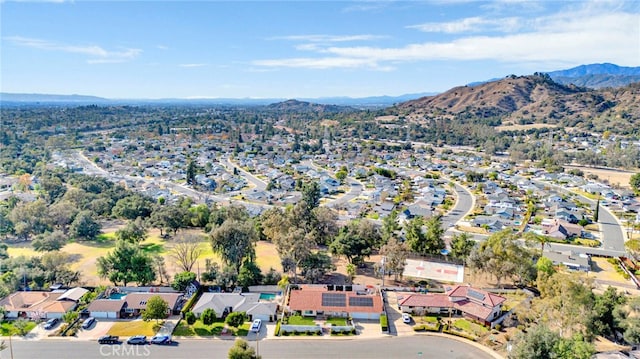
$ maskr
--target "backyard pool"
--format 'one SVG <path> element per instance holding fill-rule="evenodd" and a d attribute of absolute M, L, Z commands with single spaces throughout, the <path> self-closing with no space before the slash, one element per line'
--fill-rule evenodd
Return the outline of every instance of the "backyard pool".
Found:
<path fill-rule="evenodd" d="M 115 300 L 119 300 L 126 296 L 128 294 L 124 293 L 112 293 L 109 295 L 109 299 Z"/>
<path fill-rule="evenodd" d="M 276 294 L 272 293 L 260 293 L 259 299 L 262 300 L 272 301 L 275 300 L 276 296 Z"/>

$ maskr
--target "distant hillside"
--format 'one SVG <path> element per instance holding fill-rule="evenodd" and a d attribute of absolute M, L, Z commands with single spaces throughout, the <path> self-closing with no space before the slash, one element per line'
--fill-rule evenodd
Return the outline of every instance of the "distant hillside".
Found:
<path fill-rule="evenodd" d="M 7 102 L 46 102 L 69 103 L 103 102 L 110 101 L 107 99 L 93 96 L 77 95 L 65 95 L 43 94 L 31 94 L 9 93 L 0 93 L 0 101 Z"/>
<path fill-rule="evenodd" d="M 510 76 L 504 79 L 475 86 L 465 86 L 457 87 L 436 96 L 426 97 L 400 104 L 394 108 L 399 113 L 415 120 L 442 119 L 469 121 L 492 119 L 491 123 L 511 124 L 523 124 L 544 123 L 561 125 L 567 127 L 582 127 L 586 129 L 603 131 L 608 129 L 617 132 L 626 133 L 636 131 L 640 123 L 640 82 L 622 88 L 594 90 L 576 86 L 556 83 L 546 73 L 527 76 Z"/>
<path fill-rule="evenodd" d="M 550 72 L 548 72 L 549 76 L 555 81 L 562 84 L 573 84 L 579 86 L 587 87 L 596 89 L 608 87 L 622 87 L 635 82 L 640 82 L 640 67 L 624 67 L 608 63 L 598 64 L 581 65 L 570 69 Z"/>
<path fill-rule="evenodd" d="M 354 110 L 348 107 L 334 105 L 320 104 L 292 99 L 285 101 L 271 104 L 266 107 L 269 109 L 285 112 L 306 113 L 310 112 L 315 113 L 336 113 L 341 112 L 347 110 Z"/>

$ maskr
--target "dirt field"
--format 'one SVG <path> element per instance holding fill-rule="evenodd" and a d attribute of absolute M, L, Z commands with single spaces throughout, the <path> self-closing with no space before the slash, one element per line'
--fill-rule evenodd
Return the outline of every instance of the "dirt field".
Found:
<path fill-rule="evenodd" d="M 620 186 L 618 187 L 629 189 L 630 187 L 629 181 L 631 176 L 638 172 L 635 172 L 622 170 L 608 169 L 595 168 L 591 167 L 579 166 L 563 166 L 567 169 L 578 169 L 584 172 L 585 176 L 591 174 L 598 176 L 599 180 L 608 182 L 611 185 Z"/>

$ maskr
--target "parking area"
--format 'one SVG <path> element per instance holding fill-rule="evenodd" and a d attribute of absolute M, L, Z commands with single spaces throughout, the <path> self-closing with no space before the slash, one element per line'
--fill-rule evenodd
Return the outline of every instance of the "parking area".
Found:
<path fill-rule="evenodd" d="M 402 314 L 398 307 L 398 299 L 404 296 L 409 295 L 409 293 L 385 291 L 386 301 L 386 309 L 388 318 L 388 322 L 390 327 L 390 334 L 395 335 L 401 336 L 412 335 L 416 332 L 413 331 L 413 326 L 415 323 L 413 318 L 409 324 L 403 322 L 402 318 Z"/>
<path fill-rule="evenodd" d="M 97 340 L 101 336 L 105 335 L 114 323 L 113 321 L 102 320 L 98 319 L 90 328 L 86 329 L 81 328 L 77 331 L 76 335 L 78 339 L 85 340 Z"/>
<path fill-rule="evenodd" d="M 29 340 L 39 340 L 45 338 L 46 338 L 51 334 L 58 330 L 61 324 L 59 323 L 53 328 L 49 330 L 44 329 L 44 321 L 38 324 L 37 324 L 35 328 L 31 330 L 28 334 L 24 336 L 24 339 Z"/>

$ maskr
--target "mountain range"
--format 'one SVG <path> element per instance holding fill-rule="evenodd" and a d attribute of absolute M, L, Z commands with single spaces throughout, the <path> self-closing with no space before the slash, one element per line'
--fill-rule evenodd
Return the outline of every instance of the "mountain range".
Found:
<path fill-rule="evenodd" d="M 473 121 L 491 119 L 497 119 L 502 125 L 548 124 L 566 127 L 582 127 L 583 129 L 596 131 L 613 130 L 618 133 L 635 133 L 640 125 L 640 82 L 617 88 L 591 89 L 574 85 L 565 85 L 554 81 L 549 74 L 537 73 L 529 76 L 508 76 L 503 79 L 472 86 L 459 86 L 438 95 L 425 97 L 402 103 L 393 108 L 400 114 L 418 121 L 422 119 L 468 120 Z"/>

